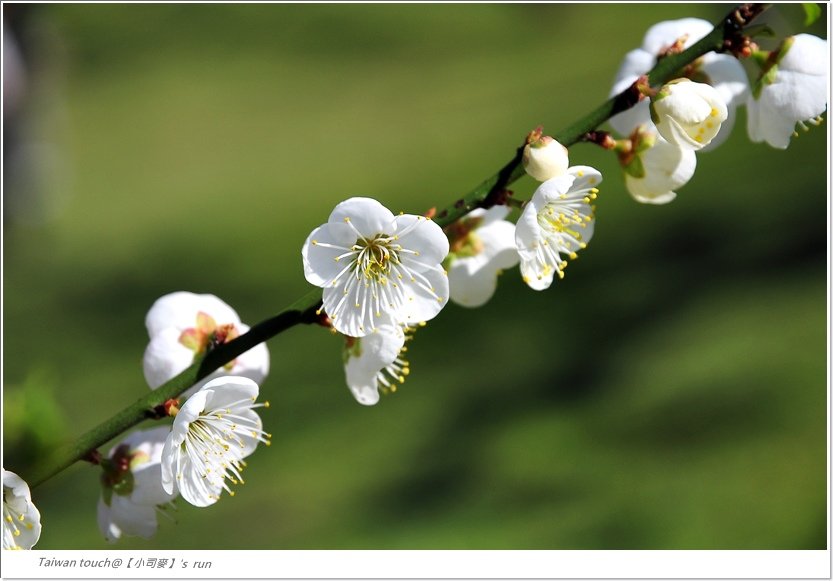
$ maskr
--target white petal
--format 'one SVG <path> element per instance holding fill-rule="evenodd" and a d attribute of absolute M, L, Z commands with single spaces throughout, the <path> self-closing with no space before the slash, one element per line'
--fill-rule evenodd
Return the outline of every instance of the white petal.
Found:
<path fill-rule="evenodd" d="M 516 246 L 521 256 L 521 262 L 523 265 L 523 254 L 527 252 L 534 252 L 540 242 L 540 229 L 538 223 L 537 214 L 546 202 L 541 193 L 541 187 L 539 186 L 532 198 L 525 206 L 516 224 L 515 233 L 515 238 Z"/>
<path fill-rule="evenodd" d="M 471 218 L 483 217 L 483 221 L 479 227 L 481 229 L 494 222 L 504 220 L 510 212 L 510 207 L 503 205 L 496 205 L 486 210 L 482 208 L 478 208 L 468 213 L 466 217 Z"/>
<path fill-rule="evenodd" d="M 133 503 L 129 497 L 113 494 L 111 501 L 110 514 L 113 524 L 119 529 L 121 534 L 149 538 L 154 535 L 157 529 L 156 509 L 154 505 L 148 505 Z"/>
<path fill-rule="evenodd" d="M 482 306 L 493 296 L 497 286 L 497 271 L 483 268 L 473 270 L 469 268 L 470 258 L 462 258 L 454 261 L 449 267 L 448 274 L 451 300 L 462 306 L 472 308 Z"/>
<path fill-rule="evenodd" d="M 779 70 L 774 83 L 765 87 L 760 97 L 763 106 L 770 110 L 771 114 L 791 119 L 795 122 L 812 119 L 822 114 L 826 108 L 827 82 L 826 77 L 810 75 L 783 70 Z"/>
<path fill-rule="evenodd" d="M 414 273 L 417 282 L 408 285 L 406 289 L 406 300 L 401 311 L 397 315 L 397 320 L 404 324 L 414 324 L 431 320 L 442 310 L 449 298 L 449 284 L 447 276 L 442 267 L 438 266 L 419 273 Z"/>
<path fill-rule="evenodd" d="M 611 97 L 620 93 L 629 87 L 640 76 L 647 73 L 656 63 L 656 56 L 641 49 L 636 49 L 627 53 L 616 75 L 610 95 Z M 638 126 L 651 123 L 648 100 L 644 99 L 629 109 L 611 117 L 610 124 L 618 133 L 625 136 L 630 135 Z"/>
<path fill-rule="evenodd" d="M 812 76 L 828 77 L 829 73 L 829 53 L 827 41 L 813 35 L 803 33 L 794 36 L 791 46 L 779 63 L 779 70 L 787 70 Z"/>
<path fill-rule="evenodd" d="M 611 97 L 621 92 L 630 86 L 637 78 L 646 73 L 656 65 L 656 55 L 640 48 L 629 51 L 625 56 L 614 78 L 613 88 L 610 93 Z"/>
<path fill-rule="evenodd" d="M 162 488 L 161 467 L 161 462 L 155 462 L 140 466 L 132 471 L 134 478 L 134 487 L 130 497 L 130 501 L 137 504 L 155 506 L 164 504 L 173 500 L 177 495 L 166 491 Z"/>
<path fill-rule="evenodd" d="M 398 242 L 405 249 L 417 252 L 418 256 L 407 253 L 400 253 L 400 260 L 410 268 L 418 272 L 435 267 L 443 261 L 449 252 L 449 242 L 442 229 L 436 223 L 421 216 L 409 215 L 400 215 L 395 218 L 396 233 L 404 233 L 398 236 Z"/>
<path fill-rule="evenodd" d="M 146 316 L 145 325 L 151 338 L 168 327 L 181 327 L 185 324 L 193 326 L 195 316 L 199 309 L 199 299 L 196 294 L 185 291 L 181 291 L 164 295 L 155 301 Z"/>
<path fill-rule="evenodd" d="M 566 193 L 571 187 L 576 179 L 572 172 L 573 168 L 568 168 L 568 174 L 554 178 L 540 184 L 534 193 L 532 198 L 527 205 L 533 204 L 539 211 L 541 207 L 548 202 L 559 200 L 561 195 Z"/>
<path fill-rule="evenodd" d="M 194 352 L 183 345 L 178 341 L 182 331 L 174 327 L 170 327 L 154 335 L 145 351 L 143 359 L 143 369 L 145 378 L 149 386 L 154 390 L 193 364 Z"/>
<path fill-rule="evenodd" d="M 555 271 L 551 269 L 547 271 L 541 269 L 539 262 L 524 254 L 521 254 L 520 271 L 524 281 L 528 286 L 534 290 L 545 290 L 550 287 L 553 281 Z"/>
<path fill-rule="evenodd" d="M 682 48 L 687 48 L 711 32 L 713 25 L 705 20 L 697 18 L 683 18 L 676 20 L 664 21 L 651 26 L 644 37 L 642 47 L 645 51 L 655 56 L 679 39 L 687 36 Z"/>
<path fill-rule="evenodd" d="M 361 337 L 371 333 L 376 326 L 378 321 L 374 308 L 365 297 L 372 293 L 371 283 L 362 278 L 352 284 L 349 291 L 340 286 L 336 288 L 330 287 L 324 288 L 322 295 L 323 309 L 329 315 L 333 328 L 342 334 L 354 337 Z"/>
<path fill-rule="evenodd" d="M 349 356 L 345 364 L 345 370 L 346 382 L 357 401 L 364 405 L 375 405 L 379 400 L 378 383 L 377 374 L 396 360 L 404 344 L 405 338 L 401 327 L 387 323 L 380 326 L 372 333 L 360 339 L 360 348 L 361 354 L 357 356 Z"/>
<path fill-rule="evenodd" d="M 710 82 L 727 106 L 733 107 L 744 104 L 749 90 L 748 78 L 743 67 L 737 59 L 729 55 L 712 53 L 708 53 L 704 57 L 703 64 L 701 68 L 704 74 L 709 78 Z"/>
<path fill-rule="evenodd" d="M 789 146 L 791 136 L 794 131 L 796 122 L 794 119 L 781 116 L 767 108 L 763 107 L 761 103 L 750 96 L 747 105 L 747 128 L 750 141 L 756 143 L 764 141 L 774 148 L 785 149 Z"/>
<path fill-rule="evenodd" d="M 337 240 L 331 233 L 329 224 L 325 224 L 312 231 L 306 240 L 302 248 L 302 254 L 305 279 L 315 286 L 326 287 L 349 263 L 349 257 L 339 258 L 349 251 L 351 243 L 346 245 Z"/>
<path fill-rule="evenodd" d="M 379 234 L 392 234 L 392 225 L 394 217 L 391 212 L 375 199 L 360 197 L 354 197 L 340 203 L 335 207 L 328 220 L 330 234 L 338 241 L 346 246 L 352 245 L 358 238 L 357 234 L 366 238 L 372 238 Z"/>
<path fill-rule="evenodd" d="M 487 263 L 491 268 L 502 269 L 508 269 L 518 264 L 519 260 L 515 243 L 515 225 L 507 221 L 502 220 L 486 224 L 477 229 L 477 233 L 484 246 L 483 254 L 487 257 Z"/>
<path fill-rule="evenodd" d="M 659 137 L 654 146 L 641 154 L 642 162 L 645 172 L 644 178 L 635 178 L 625 173 L 625 183 L 630 194 L 639 202 L 651 204 L 664 204 L 673 200 L 676 196 L 674 190 L 686 184 L 693 175 L 696 167 L 696 154 L 691 150 L 684 150 L 668 143 Z"/>
<path fill-rule="evenodd" d="M 31 501 L 30 490 L 27 483 L 15 473 L 2 469 L 3 496 L 4 510 L 6 506 L 23 519 L 17 519 L 11 524 L 4 521 L 2 525 L 4 530 L 3 539 L 3 549 L 19 548 L 27 550 L 32 548 L 38 541 L 41 533 L 41 523 L 39 511 Z M 18 535 L 13 535 L 9 529 L 20 531 Z"/>
<path fill-rule="evenodd" d="M 179 291 L 161 297 L 153 304 L 146 317 L 146 326 L 151 339 L 166 328 L 173 327 L 182 330 L 195 327 L 197 314 L 200 310 L 211 316 L 218 325 L 225 324 L 236 324 L 240 322 L 239 316 L 230 306 L 216 296 L 209 294 L 196 294 L 184 291 Z"/>
<path fill-rule="evenodd" d="M 127 436 L 120 444 L 127 445 L 132 452 L 140 452 L 144 454 L 148 457 L 148 461 L 153 462 L 158 461 L 161 456 L 161 451 L 170 429 L 167 425 L 152 429 L 136 431 Z M 112 457 L 118 446 L 114 446 L 110 452 L 110 457 Z"/>
<path fill-rule="evenodd" d="M 357 370 L 358 364 L 353 358 L 345 364 L 346 383 L 357 402 L 363 405 L 370 406 L 374 405 L 379 402 L 380 397 L 375 374 L 372 376 L 362 371 Z"/>
<path fill-rule="evenodd" d="M 201 391 L 206 392 L 206 397 L 203 409 L 208 410 L 214 410 L 232 406 L 237 402 L 244 400 L 249 400 L 253 402 L 257 397 L 259 393 L 259 387 L 255 382 L 248 378 L 242 377 L 228 376 L 214 379 L 205 385 Z"/>
<path fill-rule="evenodd" d="M 185 437 L 179 438 L 174 436 L 173 431 L 166 441 L 163 448 L 161 463 L 161 483 L 164 491 L 169 494 L 176 494 L 178 490 L 176 475 L 176 469 L 177 457 L 180 452 L 179 448 Z"/>
<path fill-rule="evenodd" d="M 569 169 L 570 175 L 574 176 L 574 180 L 570 187 L 570 191 L 582 191 L 597 187 L 602 181 L 602 174 L 594 168 L 589 166 L 574 166 Z"/>
<path fill-rule="evenodd" d="M 120 529 L 113 521 L 110 507 L 105 504 L 102 498 L 99 498 L 97 509 L 97 521 L 100 531 L 107 542 L 112 543 L 116 542 L 121 536 L 122 534 Z"/>
<path fill-rule="evenodd" d="M 259 385 L 265 380 L 268 375 L 270 367 L 270 356 L 268 348 L 265 343 L 259 343 L 236 358 L 234 367 L 227 374 L 245 377 L 250 379 Z M 237 326 L 238 331 L 242 335 L 250 330 L 249 326 L 242 323 Z"/>

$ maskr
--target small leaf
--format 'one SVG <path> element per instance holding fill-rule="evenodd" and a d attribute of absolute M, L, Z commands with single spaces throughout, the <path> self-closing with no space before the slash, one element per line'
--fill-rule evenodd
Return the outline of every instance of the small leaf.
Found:
<path fill-rule="evenodd" d="M 766 24 L 760 24 L 748 27 L 744 29 L 744 34 L 751 38 L 776 38 L 776 31 Z"/>
<path fill-rule="evenodd" d="M 821 10 L 820 6 L 816 3 L 801 3 L 805 13 L 805 18 L 804 25 L 809 26 L 813 24 L 819 18 L 821 14 Z"/>

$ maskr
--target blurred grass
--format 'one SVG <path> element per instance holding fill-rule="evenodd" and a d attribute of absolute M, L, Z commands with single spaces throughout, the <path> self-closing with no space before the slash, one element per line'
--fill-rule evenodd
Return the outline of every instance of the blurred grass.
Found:
<path fill-rule="evenodd" d="M 802 549 L 826 547 L 826 226 L 826 134 L 819 128 L 795 140 L 786 152 L 747 143 L 741 111 L 734 134 L 716 153 L 698 155 L 698 172 L 672 205 L 639 206 L 626 195 L 615 161 L 604 152 L 580 144 L 571 149 L 571 162 L 597 166 L 604 173 L 595 239 L 564 279 L 542 294 L 525 289 L 515 272 L 505 274 L 495 300 L 474 312 L 451 305 L 418 335 L 410 350 L 413 373 L 401 391 L 369 409 L 355 403 L 344 385 L 339 340 L 316 328 L 295 329 L 270 341 L 273 371 L 261 390 L 274 405 L 262 415 L 275 443 L 251 458 L 244 487 L 208 510 L 180 503 L 176 524 L 163 521 L 154 540 L 125 539 L 118 548 L 477 548 Z M 45 5 L 32 8 L 28 22 L 53 38 L 38 54 L 31 123 L 34 138 L 55 142 L 69 170 L 49 181 L 62 189 L 65 205 L 57 218 L 36 224 L 8 221 L 4 230 L 4 466 L 22 471 L 41 447 L 84 431 L 143 394 L 144 314 L 157 296 L 179 289 L 218 294 L 252 324 L 274 313 L 306 291 L 299 251 L 304 238 L 344 197 L 369 194 L 397 211 L 419 212 L 451 202 L 507 162 L 527 131 L 539 123 L 555 132 L 603 100 L 623 52 L 638 46 L 646 28 L 658 20 L 695 16 L 715 21 L 726 8 L 720 5 Z M 96 527 L 97 474 L 79 464 L 33 492 L 45 522 L 39 549 L 106 548 Z M 40 436 L 34 450 L 21 420 L 34 381 L 42 381 L 64 417 L 47 422 L 55 433 Z M 801 22 L 786 6 L 768 17 L 777 29 Z M 518 198 L 530 194 L 535 185 L 525 178 L 514 187 Z M 216 534 L 217 523 L 234 523 L 233 534 Z"/>

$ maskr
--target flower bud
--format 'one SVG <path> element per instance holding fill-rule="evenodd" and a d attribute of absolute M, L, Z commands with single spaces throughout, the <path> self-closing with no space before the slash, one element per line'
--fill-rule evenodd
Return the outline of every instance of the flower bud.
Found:
<path fill-rule="evenodd" d="M 523 164 L 527 173 L 536 180 L 543 182 L 566 173 L 569 164 L 567 148 L 549 136 L 542 136 L 532 141 L 528 142 L 523 151 Z"/>
<path fill-rule="evenodd" d="M 675 190 L 688 182 L 693 175 L 696 167 L 696 155 L 693 150 L 680 148 L 659 137 L 654 139 L 647 138 L 640 140 L 643 145 L 627 164 L 623 164 L 625 185 L 628 191 L 637 202 L 648 204 L 664 204 L 670 202 L 676 198 Z M 647 132 L 646 137 L 653 135 Z"/>
<path fill-rule="evenodd" d="M 670 82 L 661 88 L 651 102 L 651 117 L 661 136 L 670 143 L 684 149 L 699 150 L 709 143 L 717 135 L 722 123 L 728 118 L 728 109 L 717 90 L 709 85 L 682 78 Z"/>

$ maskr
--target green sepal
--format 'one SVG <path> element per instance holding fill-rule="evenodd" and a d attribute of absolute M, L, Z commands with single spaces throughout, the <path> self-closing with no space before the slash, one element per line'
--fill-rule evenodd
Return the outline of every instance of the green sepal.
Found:
<path fill-rule="evenodd" d="M 659 117 L 655 110 L 654 103 L 652 100 L 649 107 L 650 115 L 652 122 L 657 126 L 660 122 Z"/>
<path fill-rule="evenodd" d="M 652 132 L 647 132 L 643 133 L 638 133 L 637 137 L 634 141 L 633 146 L 633 152 L 637 154 L 646 151 L 654 146 L 657 140 L 656 134 Z"/>
<path fill-rule="evenodd" d="M 134 488 L 134 477 L 132 472 L 128 471 L 123 474 L 123 475 L 119 481 L 113 484 L 112 491 L 121 496 L 127 496 L 131 494 Z"/>
<path fill-rule="evenodd" d="M 629 163 L 623 166 L 625 173 L 636 179 L 641 179 L 645 177 L 645 171 L 644 166 L 642 160 L 640 156 L 636 155 Z"/>
<path fill-rule="evenodd" d="M 778 65 L 772 65 L 765 73 L 764 71 L 752 88 L 753 99 L 758 100 L 764 87 L 774 83 L 778 68 Z"/>
<path fill-rule="evenodd" d="M 821 15 L 822 11 L 820 7 L 817 3 L 802 3 L 802 7 L 804 11 L 805 16 L 804 26 L 809 26 L 816 22 Z"/>
<path fill-rule="evenodd" d="M 111 487 L 104 485 L 106 486 L 102 486 L 102 499 L 106 506 L 111 506 L 112 500 L 113 489 Z"/>
<path fill-rule="evenodd" d="M 360 357 L 362 352 L 361 342 L 361 338 L 357 338 L 349 337 L 345 346 L 342 352 L 343 363 L 346 364 L 351 357 Z"/>

